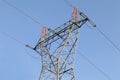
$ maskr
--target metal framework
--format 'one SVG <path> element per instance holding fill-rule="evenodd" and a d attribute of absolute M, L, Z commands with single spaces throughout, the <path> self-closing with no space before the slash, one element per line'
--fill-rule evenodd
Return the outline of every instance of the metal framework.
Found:
<path fill-rule="evenodd" d="M 77 44 L 79 30 L 83 24 L 85 24 L 88 20 L 95 28 L 95 25 L 86 15 L 81 12 L 79 13 L 80 17 L 80 18 L 76 20 L 70 20 L 59 27 L 53 30 L 49 28 L 47 30 L 48 34 L 47 32 L 46 36 L 41 37 L 38 42 L 33 49 L 34 50 L 38 53 L 40 54 L 41 58 L 42 66 L 40 74 L 39 80 L 76 80 L 74 69 L 74 65 L 76 53 L 76 42 Z M 31 47 L 27 45 L 27 47 Z"/>

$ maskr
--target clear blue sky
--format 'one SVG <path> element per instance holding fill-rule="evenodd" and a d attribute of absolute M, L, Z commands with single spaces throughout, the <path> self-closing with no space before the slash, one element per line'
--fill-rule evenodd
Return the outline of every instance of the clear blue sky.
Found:
<path fill-rule="evenodd" d="M 77 80 L 109 80 L 100 72 L 80 55 L 79 52 L 81 52 L 98 67 L 108 75 L 114 80 L 120 80 L 120 51 L 119 51 L 115 48 L 98 32 L 96 28 L 91 29 L 85 25 L 81 28 L 79 39 L 77 50 L 78 50 L 75 67 Z M 0 35 L 0 80 L 38 80 L 39 75 L 41 66 L 40 59 L 36 59 L 32 58 L 27 54 L 26 53 L 25 49 L 32 55 L 36 57 L 40 57 L 36 53 L 26 48 L 22 45 L 1 34 Z M 72 4 L 78 7 L 80 11 L 84 12 L 87 16 L 89 16 L 106 35 L 119 47 L 120 47 L 120 36 L 119 38 L 120 32 L 120 1 L 118 0 L 70 0 Z M 54 29 L 55 28 L 62 24 L 71 18 L 71 15 L 73 10 L 69 5 L 64 2 L 64 0 L 6 0 L 8 1 L 27 14 L 31 16 L 36 20 L 37 20 L 41 23 L 46 26 Z M 41 32 L 42 26 L 36 23 L 30 19 L 6 4 L 1 0 L 0 1 L 0 32 L 5 32 L 10 35 L 32 46 L 34 46 L 39 38 Z"/>

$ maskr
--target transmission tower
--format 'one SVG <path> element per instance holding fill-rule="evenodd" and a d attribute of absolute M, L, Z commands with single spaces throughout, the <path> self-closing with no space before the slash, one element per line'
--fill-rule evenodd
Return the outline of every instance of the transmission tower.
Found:
<path fill-rule="evenodd" d="M 79 29 L 83 26 L 82 25 L 86 23 L 87 21 L 91 23 L 94 27 L 96 26 L 84 13 L 80 12 L 79 13 L 79 18 L 77 19 L 72 19 L 68 21 L 59 27 L 53 30 L 49 28 L 45 28 L 44 26 L 42 33 L 43 32 L 42 36 L 37 43 L 34 48 L 31 49 L 35 50 L 41 56 L 41 60 L 42 66 L 40 74 L 39 80 L 76 80 L 75 72 L 74 71 L 74 67 L 76 52 L 76 44 L 78 40 Z M 31 47 L 27 45 L 27 47 Z"/>

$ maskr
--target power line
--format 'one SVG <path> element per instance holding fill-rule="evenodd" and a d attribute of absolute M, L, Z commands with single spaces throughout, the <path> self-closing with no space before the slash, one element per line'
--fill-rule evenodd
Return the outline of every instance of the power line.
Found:
<path fill-rule="evenodd" d="M 120 48 L 107 36 L 100 28 L 96 27 L 97 31 L 109 42 L 112 46 L 114 48 L 120 52 Z M 85 25 L 89 27 L 91 26 L 87 25 Z"/>
<path fill-rule="evenodd" d="M 110 43 L 112 43 L 110 44 L 120 52 L 120 48 L 110 39 L 107 35 L 104 35 L 106 34 L 102 31 L 97 27 L 96 27 L 98 32 Z"/>
<path fill-rule="evenodd" d="M 17 11 L 21 13 L 22 14 L 36 23 L 41 25 L 42 26 L 44 25 L 42 24 L 37 20 L 32 17 L 24 12 L 20 9 L 16 7 L 16 6 L 5 0 L 0 0 L 2 1 L 9 6 L 13 8 Z"/>
<path fill-rule="evenodd" d="M 70 4 L 72 3 L 68 0 L 64 0 L 70 7 L 74 8 L 73 4 Z"/>
<path fill-rule="evenodd" d="M 23 15 L 30 19 L 36 23 L 41 25 L 42 26 L 44 25 L 42 24 L 31 16 L 27 14 L 20 9 L 16 7 L 16 6 L 5 0 L 0 0 L 2 1 L 9 6 L 13 8 L 17 11 L 21 13 Z M 30 46 L 15 38 L 9 35 L 4 32 L 0 32 L 2 34 L 6 36 L 19 43 L 25 46 L 26 47 L 33 49 L 32 50 L 34 49 Z M 26 53 L 32 57 L 33 58 L 37 58 L 32 56 L 24 49 Z M 38 53 L 38 52 L 37 51 L 37 53 Z"/>
<path fill-rule="evenodd" d="M 36 59 L 40 59 L 40 57 L 36 57 L 32 55 L 24 48 L 24 50 L 26 53 L 28 55 L 32 58 Z"/>
<path fill-rule="evenodd" d="M 25 46 L 27 45 L 23 42 L 17 39 L 12 36 L 11 36 L 8 34 L 4 32 L 0 32 L 0 34 L 1 34 L 17 42 L 20 44 L 21 44 Z"/>
<path fill-rule="evenodd" d="M 114 80 L 100 68 L 94 64 L 91 60 L 86 57 L 83 53 L 79 52 L 77 53 L 81 56 L 90 64 L 97 70 L 102 74 L 109 80 Z"/>
<path fill-rule="evenodd" d="M 4 32 L 0 32 L 0 34 L 1 34 L 11 39 L 24 46 L 30 48 L 30 46 L 19 40 L 12 36 L 11 36 L 8 34 Z M 38 59 L 38 57 L 36 57 L 32 56 L 24 47 L 24 52 L 25 50 L 26 54 L 35 59 Z"/>

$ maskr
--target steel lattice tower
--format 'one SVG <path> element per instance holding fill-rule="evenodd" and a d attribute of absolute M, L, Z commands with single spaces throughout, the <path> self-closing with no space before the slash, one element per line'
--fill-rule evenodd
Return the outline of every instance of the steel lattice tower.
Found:
<path fill-rule="evenodd" d="M 78 40 L 78 36 L 79 30 L 83 24 L 85 24 L 88 20 L 94 27 L 96 26 L 86 15 L 81 12 L 78 14 L 80 15 L 79 19 L 75 20 L 70 20 L 65 23 L 59 27 L 53 30 L 49 28 L 47 30 L 47 34 L 44 35 L 46 36 L 41 37 L 38 42 L 33 49 L 34 50 L 38 53 L 40 54 L 41 58 L 42 66 L 40 74 L 39 80 L 76 80 L 74 69 L 75 58 L 76 54 L 76 44 Z M 27 47 L 29 47 L 28 44 Z"/>

